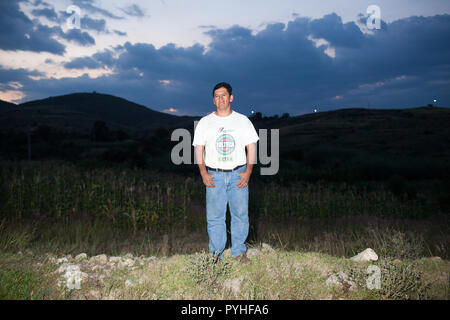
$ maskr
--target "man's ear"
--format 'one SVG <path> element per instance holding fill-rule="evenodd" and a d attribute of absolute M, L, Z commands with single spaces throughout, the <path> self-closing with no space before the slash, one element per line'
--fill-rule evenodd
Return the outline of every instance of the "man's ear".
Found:
<path fill-rule="evenodd" d="M 230 102 L 232 102 L 234 98 L 234 96 L 232 94 L 230 97 Z"/>

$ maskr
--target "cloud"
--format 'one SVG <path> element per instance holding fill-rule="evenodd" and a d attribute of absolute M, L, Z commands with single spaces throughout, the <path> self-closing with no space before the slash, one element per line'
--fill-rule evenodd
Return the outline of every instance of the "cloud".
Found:
<path fill-rule="evenodd" d="M 75 28 L 69 30 L 65 33 L 61 31 L 58 32 L 58 35 L 63 38 L 69 41 L 74 42 L 82 46 L 90 46 L 95 45 L 95 39 L 88 33 L 80 30 L 80 29 Z"/>
<path fill-rule="evenodd" d="M 120 36 L 127 36 L 127 34 L 128 33 L 124 32 L 117 30 L 113 30 L 114 33 Z"/>
<path fill-rule="evenodd" d="M 56 34 L 60 32 L 56 29 L 41 25 L 32 21 L 21 11 L 17 2 L 9 1 L 0 1 L 0 48 L 6 50 L 25 50 L 37 52 L 49 52 L 54 54 L 61 55 L 65 52 L 65 46 L 52 38 Z"/>
<path fill-rule="evenodd" d="M 119 20 L 124 18 L 123 17 L 117 16 L 110 12 L 110 11 L 106 10 L 94 5 L 95 1 L 93 0 L 72 0 L 73 4 L 91 13 L 95 14 L 99 14 L 108 18 Z"/>
<path fill-rule="evenodd" d="M 96 53 L 90 57 L 82 57 L 76 58 L 69 62 L 64 64 L 65 69 L 83 69 L 85 68 L 90 69 L 107 68 L 112 66 L 114 62 L 113 59 L 113 52 L 110 50 L 106 50 Z"/>
<path fill-rule="evenodd" d="M 36 52 L 47 52 L 59 55 L 64 55 L 66 51 L 66 47 L 58 39 L 64 39 L 82 46 L 90 46 L 95 44 L 95 40 L 88 32 L 77 29 L 70 29 L 65 33 L 59 25 L 51 27 L 40 23 L 38 19 L 31 20 L 21 11 L 17 2 L 8 1 L 6 2 L 0 2 L 0 49 L 7 50 L 20 50 Z M 34 16 L 43 16 L 52 21 L 61 21 L 62 18 L 57 16 L 53 8 L 46 3 L 41 1 L 36 1 L 35 4 L 44 4 L 49 7 L 42 9 L 33 9 L 32 12 Z M 82 21 L 82 25 L 90 29 L 101 30 L 105 28 L 105 24 L 104 20 L 96 20 L 88 18 Z"/>
<path fill-rule="evenodd" d="M 106 21 L 103 19 L 94 19 L 87 16 L 84 16 L 80 21 L 81 28 L 84 29 L 94 30 L 98 32 L 107 32 L 106 27 Z"/>
<path fill-rule="evenodd" d="M 51 21 L 57 21 L 58 19 L 58 17 L 56 11 L 52 8 L 44 8 L 40 9 L 34 9 L 32 10 L 32 14 L 37 17 L 44 17 Z"/>
<path fill-rule="evenodd" d="M 326 39 L 332 46 L 351 47 L 356 48 L 361 46 L 364 39 L 363 33 L 354 21 L 343 24 L 341 17 L 334 13 L 326 15 L 321 19 L 314 20 L 310 22 L 309 26 L 312 37 Z"/>
<path fill-rule="evenodd" d="M 94 79 L 86 75 L 76 78 L 31 80 L 9 79 L 4 81 L 20 81 L 28 99 L 80 91 L 95 91 L 114 94 L 158 110 L 169 110 L 173 105 L 182 114 L 198 115 L 214 109 L 210 91 L 217 82 L 226 81 L 232 84 L 235 97 L 233 104 L 237 111 L 248 114 L 252 109 L 268 115 L 288 112 L 293 115 L 312 112 L 314 106 L 318 106 L 319 110 L 347 107 L 366 107 L 369 101 L 371 107 L 413 107 L 430 103 L 430 97 L 437 97 L 440 102 L 450 104 L 450 94 L 448 90 L 450 45 L 446 40 L 450 35 L 450 15 L 440 15 L 429 17 L 411 17 L 384 24 L 382 29 L 369 33 L 361 32 L 354 23 L 343 23 L 341 18 L 334 13 L 318 19 L 312 19 L 298 16 L 287 23 L 274 23 L 255 33 L 250 29 L 237 25 L 225 29 L 215 28 L 203 28 L 211 40 L 208 46 L 197 44 L 186 47 L 168 44 L 158 48 L 148 43 L 127 43 L 89 56 L 76 58 L 64 65 L 68 69 L 87 69 L 107 68 L 113 71 Z M 327 50 L 333 50 L 334 56 Z"/>
<path fill-rule="evenodd" d="M 145 15 L 144 11 L 136 4 L 133 4 L 129 6 L 120 10 L 124 11 L 123 12 L 130 16 L 137 17 L 144 17 Z"/>

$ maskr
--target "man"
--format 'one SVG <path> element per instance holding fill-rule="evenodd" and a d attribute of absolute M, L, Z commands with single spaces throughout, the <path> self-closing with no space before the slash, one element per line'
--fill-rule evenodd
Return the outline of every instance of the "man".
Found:
<path fill-rule="evenodd" d="M 230 105 L 233 100 L 232 87 L 227 83 L 222 82 L 216 85 L 213 90 L 213 101 L 217 110 L 202 118 L 196 126 L 193 143 L 196 157 L 202 179 L 206 187 L 206 206 L 210 253 L 215 256 L 218 260 L 222 260 L 227 238 L 226 227 L 226 214 L 227 204 L 229 204 L 231 217 L 231 255 L 241 263 L 247 265 L 251 263 L 246 254 L 247 248 L 245 244 L 249 229 L 248 206 L 248 184 L 252 171 L 256 153 L 256 143 L 259 139 L 252 123 L 247 117 L 231 109 Z M 247 147 L 247 156 L 244 152 Z"/>

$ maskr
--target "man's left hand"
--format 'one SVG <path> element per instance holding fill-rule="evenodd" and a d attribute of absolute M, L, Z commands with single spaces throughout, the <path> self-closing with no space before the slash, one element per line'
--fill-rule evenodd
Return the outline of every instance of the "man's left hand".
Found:
<path fill-rule="evenodd" d="M 240 188 L 245 188 L 248 184 L 250 178 L 251 172 L 250 172 L 246 170 L 238 174 L 242 177 L 241 178 L 239 182 L 236 186 Z"/>

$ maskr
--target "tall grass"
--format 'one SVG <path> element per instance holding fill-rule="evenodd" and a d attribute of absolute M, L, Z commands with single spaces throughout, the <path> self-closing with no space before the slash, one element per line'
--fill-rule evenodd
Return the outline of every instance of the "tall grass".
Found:
<path fill-rule="evenodd" d="M 3 202 L 1 208 L 3 216 L 18 221 L 22 219 L 52 219 L 68 223 L 77 218 L 86 218 L 90 220 L 102 219 L 110 222 L 113 226 L 135 231 L 139 230 L 168 232 L 181 223 L 184 229 L 188 229 L 187 209 L 190 205 L 192 191 L 196 189 L 192 179 L 160 174 L 158 172 L 142 171 L 105 169 L 83 170 L 73 165 L 61 163 L 2 163 L 0 172 L 2 196 Z"/>
<path fill-rule="evenodd" d="M 25 221 L 29 228 L 27 232 L 20 232 L 20 227 L 0 237 L 1 246 L 5 248 L 20 248 L 37 239 L 51 241 L 51 235 L 64 239 L 73 250 L 85 248 L 88 244 L 97 248 L 105 248 L 100 242 L 113 240 L 108 234 L 120 231 L 123 239 L 129 234 L 140 239 L 141 246 L 146 247 L 142 235 L 159 236 L 167 235 L 163 251 L 170 252 L 172 246 L 175 252 L 178 238 L 192 234 L 205 233 L 206 226 L 205 207 L 205 188 L 198 174 L 194 176 L 185 176 L 152 170 L 140 170 L 105 168 L 82 168 L 75 165 L 59 162 L 1 162 L 0 167 L 0 213 L 3 220 L 3 228 L 7 221 L 16 227 Z M 391 237 L 410 246 L 411 253 L 418 244 L 427 243 L 419 249 L 422 254 L 428 253 L 447 256 L 448 247 L 444 245 L 448 236 L 448 218 L 443 218 L 437 231 L 421 230 L 424 238 L 409 241 L 403 235 L 410 236 L 396 224 L 392 225 L 389 221 L 411 221 L 435 216 L 441 212 L 430 188 L 419 186 L 420 194 L 411 198 L 399 188 L 395 193 L 386 185 L 379 182 L 363 182 L 350 184 L 342 182 L 265 182 L 261 179 L 254 178 L 250 187 L 250 203 L 249 212 L 253 234 L 248 240 L 262 240 L 290 248 L 312 250 L 347 256 L 367 247 L 382 248 L 386 254 L 394 250 L 396 244 L 388 241 Z M 36 227 L 41 222 L 49 226 L 54 225 L 58 230 L 47 229 L 36 232 Z M 387 219 L 386 230 L 377 226 L 377 219 Z M 441 235 L 435 242 L 425 243 L 436 235 Z M 19 241 L 23 245 L 14 245 L 13 241 Z M 64 230 L 65 238 L 59 230 Z M 378 231 L 369 233 L 374 228 Z M 9 239 L 6 235 L 13 234 Z"/>

